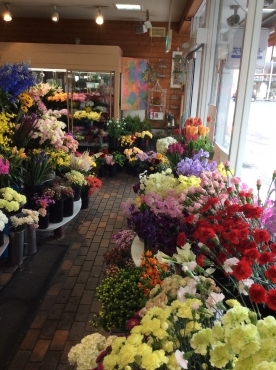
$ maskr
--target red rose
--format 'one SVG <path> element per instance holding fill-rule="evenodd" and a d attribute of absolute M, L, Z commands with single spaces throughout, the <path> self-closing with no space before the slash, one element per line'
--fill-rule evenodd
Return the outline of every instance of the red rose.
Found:
<path fill-rule="evenodd" d="M 242 280 L 246 279 L 250 277 L 252 273 L 252 270 L 248 262 L 244 259 L 241 259 L 233 268 L 233 273 L 234 277 L 238 280 Z"/>
<path fill-rule="evenodd" d="M 274 262 L 274 254 L 273 254 L 269 252 L 264 252 L 263 254 L 262 252 L 257 260 L 260 265 L 264 265 L 268 263 Z"/>
<path fill-rule="evenodd" d="M 185 245 L 186 241 L 186 236 L 184 232 L 182 232 L 178 234 L 177 240 L 176 244 L 177 242 L 177 245 L 181 247 Z"/>
<path fill-rule="evenodd" d="M 269 266 L 269 267 L 265 273 L 265 277 L 271 281 L 271 282 L 276 283 L 276 266 Z"/>
<path fill-rule="evenodd" d="M 256 229 L 258 230 L 255 230 L 253 234 L 254 238 L 257 243 L 260 242 L 268 242 L 270 240 L 270 236 L 268 232 L 266 230 L 262 230 Z"/>
<path fill-rule="evenodd" d="M 275 310 L 276 310 L 276 289 L 272 289 L 268 291 L 267 298 L 267 304 L 270 309 Z"/>
<path fill-rule="evenodd" d="M 266 291 L 263 286 L 262 286 L 258 284 L 252 284 L 249 288 L 248 293 L 249 291 L 249 296 L 251 301 L 257 303 L 262 303 L 266 302 Z"/>

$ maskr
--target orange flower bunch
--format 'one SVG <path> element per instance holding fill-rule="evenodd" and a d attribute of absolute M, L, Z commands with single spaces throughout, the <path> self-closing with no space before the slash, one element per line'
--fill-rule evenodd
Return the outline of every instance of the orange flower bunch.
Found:
<path fill-rule="evenodd" d="M 59 92 L 61 93 L 55 93 L 47 98 L 48 101 L 63 102 L 67 100 L 67 93 Z"/>
<path fill-rule="evenodd" d="M 161 285 L 163 280 L 168 276 L 168 265 L 160 262 L 153 256 L 151 251 L 147 251 L 142 254 L 140 266 L 142 267 L 142 271 L 139 284 L 138 282 L 138 288 L 142 289 L 145 296 L 148 296 L 152 288 L 153 288 L 157 285 Z"/>
<path fill-rule="evenodd" d="M 196 135 L 198 134 L 202 136 L 202 137 L 206 137 L 210 130 L 209 127 L 203 126 L 201 118 L 196 117 L 194 118 L 191 117 L 187 119 L 184 125 L 185 133 L 188 135 Z"/>

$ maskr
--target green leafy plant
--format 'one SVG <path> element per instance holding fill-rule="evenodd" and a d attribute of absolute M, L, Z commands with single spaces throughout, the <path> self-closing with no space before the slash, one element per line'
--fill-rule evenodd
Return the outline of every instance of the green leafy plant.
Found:
<path fill-rule="evenodd" d="M 111 276 L 106 276 L 101 283 L 96 289 L 96 295 L 102 305 L 102 307 L 100 311 L 91 322 L 89 323 L 97 328 L 102 328 L 107 331 L 113 329 L 117 329 L 122 331 L 126 331 L 126 324 L 127 320 L 133 317 L 134 313 L 142 307 L 143 307 L 144 296 L 142 291 L 138 288 L 138 284 L 142 270 L 138 267 L 130 267 L 128 268 L 118 270 L 116 274 Z"/>
<path fill-rule="evenodd" d="M 112 153 L 113 158 L 116 164 L 117 164 L 122 167 L 123 167 L 124 163 L 126 159 L 125 155 L 119 152 L 116 151 Z"/>
<path fill-rule="evenodd" d="M 49 158 L 44 151 L 34 156 L 30 157 L 29 157 L 25 160 L 24 160 L 22 164 L 23 164 L 22 168 L 23 170 L 22 179 L 24 184 L 30 186 L 43 185 L 43 184 L 47 179 L 48 174 L 52 171 Z"/>

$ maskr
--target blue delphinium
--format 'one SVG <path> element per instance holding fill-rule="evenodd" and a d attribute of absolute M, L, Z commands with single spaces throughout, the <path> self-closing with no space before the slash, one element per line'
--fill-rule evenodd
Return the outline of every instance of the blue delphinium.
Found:
<path fill-rule="evenodd" d="M 181 160 L 177 165 L 176 173 L 179 175 L 189 176 L 193 175 L 199 177 L 202 172 L 207 171 L 214 171 L 217 166 L 217 162 L 215 161 L 208 162 L 209 152 L 205 152 L 201 148 L 198 153 L 194 155 L 192 159 L 190 158 L 186 158 Z"/>
<path fill-rule="evenodd" d="M 29 63 L 18 63 L 16 64 L 6 63 L 0 67 L 0 90 L 5 93 L 10 101 L 14 103 L 17 99 L 18 95 L 32 86 L 36 83 L 35 77 L 29 69 Z"/>

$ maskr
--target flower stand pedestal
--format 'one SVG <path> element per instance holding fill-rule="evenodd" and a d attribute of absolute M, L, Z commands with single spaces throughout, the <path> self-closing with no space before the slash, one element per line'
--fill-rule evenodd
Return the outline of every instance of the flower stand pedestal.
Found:
<path fill-rule="evenodd" d="M 8 262 L 10 266 L 18 266 L 22 264 L 23 263 L 24 245 L 24 240 L 25 230 L 23 230 L 19 232 L 9 231 L 9 235 L 10 241 L 8 247 Z"/>
<path fill-rule="evenodd" d="M 36 235 L 37 231 L 36 228 L 32 228 L 32 225 L 28 225 L 26 229 L 25 230 L 24 241 L 25 239 L 25 249 L 24 254 L 27 255 L 31 255 L 37 252 L 37 242 Z"/>

